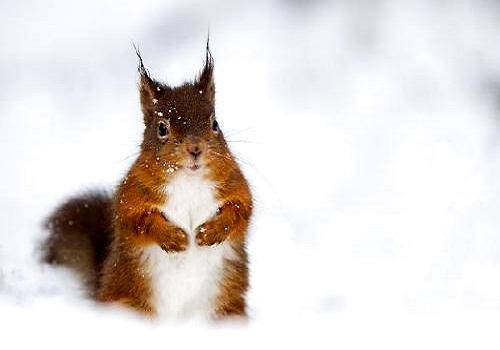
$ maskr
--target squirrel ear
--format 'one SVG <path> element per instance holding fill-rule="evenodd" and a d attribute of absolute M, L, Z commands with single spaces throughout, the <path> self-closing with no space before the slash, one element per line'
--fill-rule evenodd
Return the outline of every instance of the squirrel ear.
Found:
<path fill-rule="evenodd" d="M 140 75 L 139 85 L 140 97 L 141 105 L 144 116 L 144 120 L 147 125 L 153 117 L 155 100 L 157 100 L 160 94 L 161 90 L 161 84 L 153 80 L 143 64 L 143 61 L 138 48 L 134 45 L 135 50 L 139 60 L 138 70 Z"/>
<path fill-rule="evenodd" d="M 205 61 L 203 69 L 200 75 L 196 84 L 197 87 L 201 92 L 207 96 L 209 100 L 213 101 L 215 94 L 215 86 L 213 78 L 214 62 L 213 58 L 210 51 L 209 44 L 209 38 L 207 38 L 206 53 Z"/>

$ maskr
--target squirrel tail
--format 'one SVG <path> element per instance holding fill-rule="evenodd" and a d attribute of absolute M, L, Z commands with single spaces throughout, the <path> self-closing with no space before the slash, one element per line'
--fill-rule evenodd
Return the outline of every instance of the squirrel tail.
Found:
<path fill-rule="evenodd" d="M 63 203 L 46 219 L 44 226 L 49 232 L 49 236 L 42 244 L 42 260 L 48 263 L 67 267 L 76 272 L 82 280 L 90 295 L 94 297 L 99 285 L 99 274 L 108 253 L 112 238 L 112 198 L 108 193 L 101 191 L 94 191 L 70 198 Z"/>

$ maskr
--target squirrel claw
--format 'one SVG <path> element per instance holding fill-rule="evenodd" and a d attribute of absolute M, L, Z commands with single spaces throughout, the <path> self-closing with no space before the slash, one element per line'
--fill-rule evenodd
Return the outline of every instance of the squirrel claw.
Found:
<path fill-rule="evenodd" d="M 168 244 L 162 243 L 161 245 L 160 243 L 160 248 L 166 252 L 167 253 L 174 253 L 182 251 L 183 251 L 187 248 L 184 245 L 180 246 L 174 243 Z"/>
<path fill-rule="evenodd" d="M 167 253 L 178 252 L 186 250 L 188 243 L 187 235 L 181 230 L 179 228 L 179 231 L 175 232 L 173 232 L 172 236 L 168 240 L 161 242 L 159 242 L 159 246 Z"/>
<path fill-rule="evenodd" d="M 219 231 L 214 228 L 204 224 L 198 228 L 198 232 L 196 236 L 196 243 L 201 246 L 213 246 L 221 243 L 228 237 L 225 234 L 221 235 Z"/>

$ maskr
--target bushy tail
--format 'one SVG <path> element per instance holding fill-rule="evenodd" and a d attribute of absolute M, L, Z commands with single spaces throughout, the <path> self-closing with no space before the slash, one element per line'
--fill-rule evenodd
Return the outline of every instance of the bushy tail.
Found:
<path fill-rule="evenodd" d="M 49 236 L 42 246 L 43 260 L 48 263 L 65 266 L 77 272 L 89 290 L 90 295 L 94 295 L 98 287 L 100 271 L 108 252 L 112 237 L 112 197 L 105 192 L 92 192 L 71 198 L 59 206 L 45 221 L 45 228 L 49 230 Z"/>

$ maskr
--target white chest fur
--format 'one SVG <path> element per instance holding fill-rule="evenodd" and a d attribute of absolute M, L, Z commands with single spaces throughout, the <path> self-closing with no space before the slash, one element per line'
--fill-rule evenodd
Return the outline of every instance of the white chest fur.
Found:
<path fill-rule="evenodd" d="M 195 242 L 196 228 L 214 215 L 219 205 L 214 194 L 214 184 L 205 178 L 203 174 L 179 172 L 166 188 L 167 201 L 162 209 L 167 218 L 175 224 L 185 230 L 189 238 L 189 248 L 184 252 L 168 254 L 156 245 L 152 245 L 144 250 L 143 255 L 146 269 L 150 275 L 152 287 L 152 305 L 160 318 L 199 317 L 209 317 L 213 314 L 214 304 L 223 270 L 224 259 L 230 257 L 231 249 L 227 243 L 211 247 L 200 247 Z"/>

